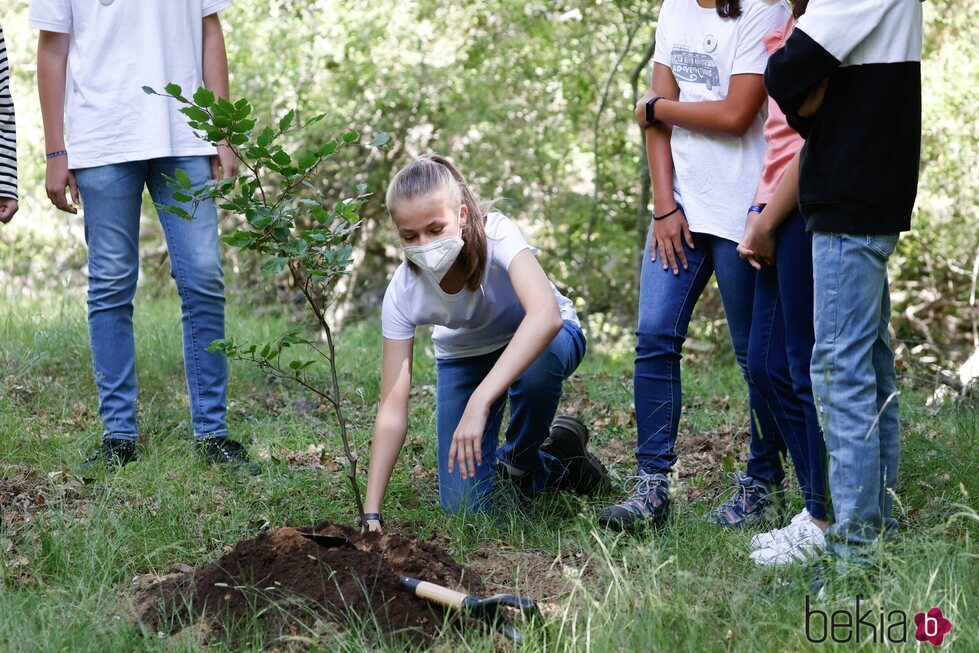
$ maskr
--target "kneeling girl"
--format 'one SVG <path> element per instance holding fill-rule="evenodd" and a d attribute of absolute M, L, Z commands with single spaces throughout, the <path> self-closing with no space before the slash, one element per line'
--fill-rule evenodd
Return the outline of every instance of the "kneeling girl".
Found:
<path fill-rule="evenodd" d="M 553 486 L 588 491 L 602 481 L 604 469 L 586 450 L 587 430 L 576 418 L 555 418 L 564 380 L 575 371 L 585 352 L 585 339 L 571 301 L 562 295 L 549 280 L 517 226 L 501 213 L 481 207 L 458 170 L 443 156 L 423 156 L 400 171 L 389 185 L 386 200 L 406 256 L 389 283 L 382 306 L 383 339 L 381 397 L 374 429 L 365 508 L 370 529 L 380 528 L 380 505 L 407 433 L 414 332 L 418 325 L 434 325 L 432 336 L 437 367 L 436 409 L 438 474 L 441 508 L 450 513 L 488 508 L 498 474 L 533 495 Z M 511 405 L 504 445 L 496 449 L 507 398 Z"/>

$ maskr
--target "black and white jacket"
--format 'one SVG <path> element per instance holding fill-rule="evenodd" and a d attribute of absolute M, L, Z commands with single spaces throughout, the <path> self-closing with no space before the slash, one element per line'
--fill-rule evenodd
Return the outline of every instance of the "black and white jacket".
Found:
<path fill-rule="evenodd" d="M 9 86 L 9 67 L 2 27 L 0 27 L 0 197 L 17 198 L 17 180 L 16 147 L 14 116 L 14 108 Z"/>
<path fill-rule="evenodd" d="M 921 141 L 921 84 L 922 10 L 920 0 L 812 0 L 783 49 L 771 55 L 765 77 L 766 88 L 796 129 L 807 139 L 802 152 L 799 201 L 810 231 L 874 234 L 894 233 L 909 229 L 917 188 Z M 797 113 L 811 92 L 828 76 L 828 84 L 822 106 L 811 119 L 800 118 Z"/>

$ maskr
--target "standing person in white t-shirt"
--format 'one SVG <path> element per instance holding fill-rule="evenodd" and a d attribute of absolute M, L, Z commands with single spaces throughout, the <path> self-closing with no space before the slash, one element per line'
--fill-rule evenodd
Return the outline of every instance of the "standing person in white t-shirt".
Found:
<path fill-rule="evenodd" d="M 747 472 L 734 474 L 735 486 L 730 498 L 716 509 L 711 519 L 719 525 L 737 527 L 761 523 L 778 514 L 778 491 L 784 477 L 780 457 L 785 449 L 769 408 L 752 383 L 746 369 L 755 279 L 754 269 L 738 255 L 737 248 L 761 173 L 766 145 L 763 134 L 765 93 L 763 75 L 769 57 L 762 38 L 785 23 L 790 13 L 785 3 L 753 0 L 665 0 L 658 19 L 651 88 L 636 106 L 636 120 L 644 127 L 654 196 L 653 218 L 642 268 L 634 381 L 638 468 L 631 493 L 622 503 L 602 509 L 599 522 L 619 530 L 662 523 L 669 509 L 668 477 L 677 459 L 674 449 L 682 405 L 680 377 L 681 350 L 694 307 L 712 275 L 716 276 L 735 354 L 749 388 L 751 443 Z"/>
<path fill-rule="evenodd" d="M 572 304 L 549 280 L 517 226 L 506 217 L 478 203 L 459 172 L 445 157 L 425 155 L 398 172 L 388 188 L 386 204 L 400 236 L 406 260 L 396 270 L 386 290 L 382 310 L 383 341 L 381 399 L 374 429 L 365 505 L 367 525 L 374 531 L 381 528 L 380 507 L 407 432 L 414 332 L 418 325 L 434 325 L 432 337 L 437 365 L 437 458 L 441 508 L 450 513 L 489 508 L 498 476 L 512 483 L 520 496 L 532 496 L 550 487 L 589 493 L 607 479 L 603 466 L 586 450 L 588 431 L 579 420 L 564 415 L 555 419 L 564 380 L 575 371 L 585 352 L 585 339 Z M 510 419 L 502 448 L 496 447 L 507 398 L 510 403 Z"/>
<path fill-rule="evenodd" d="M 235 159 L 228 148 L 214 148 L 196 137 L 174 101 L 143 93 L 142 86 L 161 88 L 170 81 L 192 91 L 203 84 L 219 96 L 228 97 L 227 59 L 218 11 L 228 7 L 231 0 L 185 0 L 178 2 L 136 2 L 129 0 L 31 0 L 29 24 L 40 31 L 38 50 L 38 83 L 47 152 L 46 192 L 56 208 L 74 215 L 81 201 L 88 254 L 88 317 L 100 416 L 104 424 L 103 444 L 87 462 L 112 468 L 135 460 L 137 435 L 135 349 L 133 331 L 133 300 L 137 282 L 140 209 L 145 186 L 156 203 L 181 206 L 196 217 L 188 222 L 162 210 L 158 212 L 170 254 L 171 268 L 182 301 L 184 358 L 194 436 L 200 453 L 211 462 L 240 463 L 248 460 L 243 446 L 227 437 L 226 412 L 227 362 L 221 354 L 206 352 L 211 342 L 224 336 L 224 297 L 215 206 L 208 201 L 197 206 L 176 202 L 166 180 L 182 168 L 195 186 L 236 174 Z"/>

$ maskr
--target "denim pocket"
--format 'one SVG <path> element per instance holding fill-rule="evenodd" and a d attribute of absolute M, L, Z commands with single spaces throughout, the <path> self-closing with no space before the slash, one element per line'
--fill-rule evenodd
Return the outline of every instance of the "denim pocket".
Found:
<path fill-rule="evenodd" d="M 899 239 L 899 234 L 890 234 L 872 235 L 866 235 L 866 242 L 867 246 L 880 256 L 885 259 L 889 258 L 895 250 Z"/>

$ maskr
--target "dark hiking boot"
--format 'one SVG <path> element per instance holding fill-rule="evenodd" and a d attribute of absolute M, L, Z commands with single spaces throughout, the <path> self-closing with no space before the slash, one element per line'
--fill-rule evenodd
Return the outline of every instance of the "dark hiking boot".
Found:
<path fill-rule="evenodd" d="M 558 485 L 558 489 L 567 489 L 582 495 L 589 495 L 609 484 L 609 477 L 605 468 L 597 458 L 587 450 L 589 435 L 587 427 L 575 417 L 563 415 L 554 419 L 549 435 L 540 446 L 540 450 L 556 458 L 566 466 L 567 472 Z"/>

